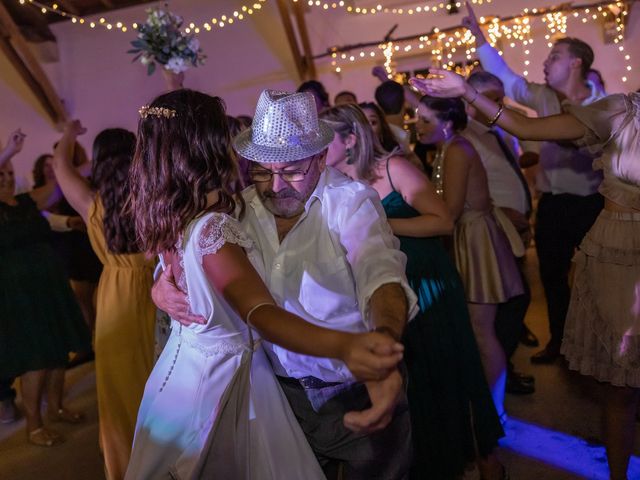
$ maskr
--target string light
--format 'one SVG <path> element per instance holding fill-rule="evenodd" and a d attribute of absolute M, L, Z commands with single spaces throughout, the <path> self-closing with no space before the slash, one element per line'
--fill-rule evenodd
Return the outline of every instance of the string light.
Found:
<path fill-rule="evenodd" d="M 393 72 L 392 67 L 392 60 L 394 51 L 394 47 L 393 42 L 388 42 L 383 48 L 383 54 L 385 58 L 384 68 L 385 68 L 388 77 L 391 78 Z"/>
<path fill-rule="evenodd" d="M 347 3 L 345 1 L 333 2 L 322 0 L 292 0 L 294 3 L 303 2 L 310 7 L 314 7 L 324 10 L 328 10 L 345 9 L 349 14 L 362 15 L 391 14 L 396 15 L 416 15 L 421 14 L 436 13 L 440 11 L 450 11 L 455 8 L 456 10 L 462 7 L 464 2 L 458 0 L 454 5 L 448 1 L 442 1 L 436 4 L 425 3 L 418 6 L 409 8 L 387 7 L 380 4 L 370 8 L 362 7 L 354 7 L 351 2 Z M 485 4 L 489 4 L 493 0 L 471 0 L 471 3 L 480 5 Z"/>
<path fill-rule="evenodd" d="M 617 24 L 614 42 L 624 59 L 625 68 L 622 82 L 628 82 L 630 73 L 634 71 L 630 56 L 624 48 L 624 19 L 628 16 L 629 2 L 617 2 L 605 2 L 587 7 L 581 6 L 572 7 L 568 6 L 547 9 L 525 8 L 521 14 L 505 20 L 491 17 L 479 17 L 479 22 L 486 31 L 489 43 L 497 49 L 500 55 L 504 55 L 503 47 L 515 48 L 521 46 L 524 55 L 522 74 L 528 77 L 531 65 L 530 57 L 534 43 L 532 36 L 532 21 L 539 17 L 546 27 L 545 44 L 551 48 L 555 39 L 568 33 L 568 19 L 591 22 L 595 14 L 597 18 L 615 16 Z M 378 45 L 378 51 L 353 48 L 340 49 L 334 46 L 331 55 L 333 59 L 331 64 L 335 72 L 339 72 L 341 60 L 356 61 L 370 57 L 375 58 L 382 51 L 385 61 L 385 69 L 390 79 L 395 73 L 392 67 L 391 58 L 396 53 L 410 55 L 417 50 L 430 53 L 432 64 L 464 73 L 473 67 L 476 50 L 475 39 L 468 29 L 458 26 L 442 31 L 435 27 L 431 33 L 415 37 L 396 40 Z M 352 55 L 343 52 L 359 50 Z M 315 6 L 318 0 L 312 1 Z"/>
<path fill-rule="evenodd" d="M 42 3 L 37 0 L 18 0 L 19 5 L 31 5 L 40 11 L 44 15 L 51 13 L 71 19 L 71 23 L 90 26 L 88 28 L 102 27 L 109 31 L 127 32 L 129 28 L 136 30 L 138 25 L 134 23 L 128 26 L 123 21 L 109 21 L 103 17 L 97 22 L 93 21 L 87 21 L 81 16 L 65 11 L 56 3 L 49 5 Z M 214 17 L 210 23 L 206 21 L 199 25 L 189 21 L 189 26 L 185 28 L 185 33 L 191 33 L 198 34 L 203 30 L 210 32 L 216 28 L 223 28 L 227 25 L 231 25 L 236 21 L 243 21 L 246 17 L 262 10 L 262 4 L 268 0 L 256 0 L 256 4 L 244 5 L 239 9 L 228 15 L 222 15 L 220 22 Z"/>

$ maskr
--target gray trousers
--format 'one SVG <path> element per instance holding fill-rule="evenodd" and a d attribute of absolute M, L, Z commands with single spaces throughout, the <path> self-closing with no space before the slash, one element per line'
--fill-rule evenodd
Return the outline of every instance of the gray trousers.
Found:
<path fill-rule="evenodd" d="M 337 479 L 341 463 L 343 480 L 398 480 L 408 478 L 408 473 L 411 462 L 411 433 L 408 403 L 404 394 L 396 409 L 392 422 L 383 430 L 370 434 L 357 434 L 346 428 L 343 423 L 343 417 L 347 412 L 363 410 L 370 407 L 370 400 L 364 384 L 355 383 L 348 386 L 328 387 L 320 390 L 331 390 L 339 392 L 333 396 L 331 392 L 308 392 L 329 398 L 316 413 L 308 398 L 307 393 L 295 379 L 278 377 L 281 386 L 302 429 L 328 480 Z"/>

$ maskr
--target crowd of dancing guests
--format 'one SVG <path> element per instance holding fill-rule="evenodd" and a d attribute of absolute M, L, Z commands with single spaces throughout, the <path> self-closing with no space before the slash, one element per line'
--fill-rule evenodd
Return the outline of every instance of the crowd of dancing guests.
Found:
<path fill-rule="evenodd" d="M 458 479 L 474 464 L 484 480 L 509 478 L 495 454 L 507 418 L 504 393 L 531 394 L 536 389 L 533 377 L 515 372 L 511 359 L 519 342 L 537 342 L 523 323 L 531 298 L 524 268 L 525 253 L 533 236 L 547 303 L 551 341 L 530 361 L 549 364 L 563 353 L 571 368 L 606 384 L 604 436 L 612 480 L 626 479 L 640 391 L 639 342 L 640 228 L 639 93 L 606 95 L 590 46 L 575 38 L 558 39 L 544 64 L 545 84 L 534 84 L 515 74 L 487 42 L 470 8 L 465 23 L 477 40 L 482 67 L 466 78 L 437 68 L 404 86 L 389 79 L 380 67 L 372 72 L 381 81 L 372 101 L 360 103 L 353 92 L 341 91 L 332 103 L 322 83 L 307 81 L 294 93 L 263 91 L 253 117 L 229 117 L 222 99 L 184 88 L 168 91 L 140 109 L 137 134 L 120 128 L 105 129 L 95 137 L 90 161 L 78 141 L 86 131 L 79 121 L 69 121 L 54 149 L 35 160 L 33 189 L 17 193 L 12 162 L 28 139 L 17 129 L 0 150 L 0 395 L 2 423 L 17 419 L 13 382 L 19 379 L 28 442 L 46 448 L 64 441 L 51 422 L 82 423 L 85 416 L 64 406 L 64 376 L 72 351 L 78 362 L 95 357 L 100 443 L 107 479 L 208 478 L 322 479 L 419 478 Z M 161 310 L 171 317 L 168 339 L 159 340 L 156 325 Z M 403 119 L 408 104 L 416 112 L 413 138 Z M 536 111 L 537 118 L 526 118 L 505 97 Z M 576 269 L 572 288 L 568 280 L 572 259 Z"/>

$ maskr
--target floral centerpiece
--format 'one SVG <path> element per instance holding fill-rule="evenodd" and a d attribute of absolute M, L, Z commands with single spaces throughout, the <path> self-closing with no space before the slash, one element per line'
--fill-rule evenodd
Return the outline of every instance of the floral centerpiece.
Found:
<path fill-rule="evenodd" d="M 133 61 L 140 60 L 141 64 L 146 65 L 148 75 L 153 74 L 156 68 L 156 63 L 162 65 L 164 69 L 177 75 L 182 73 L 192 66 L 196 67 L 203 64 L 205 57 L 195 36 L 187 34 L 181 30 L 183 19 L 179 16 L 158 8 L 147 10 L 148 16 L 146 22 L 137 26 L 138 38 L 130 43 L 134 48 L 127 52 L 135 55 Z"/>

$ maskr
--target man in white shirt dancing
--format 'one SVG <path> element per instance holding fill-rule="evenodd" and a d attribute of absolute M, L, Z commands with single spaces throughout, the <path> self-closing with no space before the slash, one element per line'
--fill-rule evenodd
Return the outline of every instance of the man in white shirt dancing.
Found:
<path fill-rule="evenodd" d="M 406 322 L 416 311 L 416 299 L 405 278 L 406 257 L 398 249 L 398 240 L 393 236 L 376 192 L 325 166 L 326 148 L 335 135 L 328 124 L 318 120 L 313 98 L 310 94 L 266 91 L 260 97 L 252 126 L 233 140 L 236 151 L 251 162 L 249 174 L 255 185 L 242 192 L 247 209 L 240 222 L 255 244 L 248 255 L 279 305 L 315 324 L 350 332 L 381 331 L 399 340 Z M 400 372 L 396 369 L 378 382 L 356 383 L 346 366 L 341 361 L 300 355 L 270 344 L 266 348 L 275 372 L 296 416 L 328 478 L 337 478 L 338 464 L 343 463 L 343 479 L 402 479 L 408 474 L 411 447 L 409 415 Z M 154 288 L 153 297 L 157 304 L 179 321 L 187 323 L 197 319 L 188 313 L 181 295 L 164 275 Z"/>

